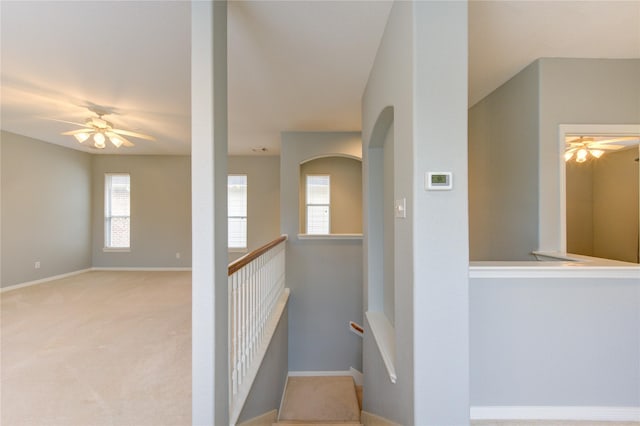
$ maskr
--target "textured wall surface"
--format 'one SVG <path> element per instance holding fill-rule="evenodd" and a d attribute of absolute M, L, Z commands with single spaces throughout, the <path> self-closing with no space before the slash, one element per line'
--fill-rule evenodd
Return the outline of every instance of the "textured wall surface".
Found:
<path fill-rule="evenodd" d="M 84 269 L 91 267 L 91 155 L 19 135 L 3 131 L 0 140 L 1 161 L 2 233 L 2 268 L 1 287 L 9 286 Z M 40 268 L 35 269 L 35 262 L 40 262 Z"/>

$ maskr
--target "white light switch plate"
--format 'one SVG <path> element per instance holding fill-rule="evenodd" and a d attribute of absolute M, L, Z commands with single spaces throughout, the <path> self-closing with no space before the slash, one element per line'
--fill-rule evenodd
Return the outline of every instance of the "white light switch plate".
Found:
<path fill-rule="evenodd" d="M 401 198 L 403 199 L 395 200 L 395 207 L 394 209 L 396 218 L 406 218 L 406 198 Z"/>

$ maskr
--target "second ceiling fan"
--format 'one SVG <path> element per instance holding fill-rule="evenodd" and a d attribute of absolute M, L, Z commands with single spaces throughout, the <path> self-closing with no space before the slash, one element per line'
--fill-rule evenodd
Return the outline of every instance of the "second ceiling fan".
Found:
<path fill-rule="evenodd" d="M 638 136 L 600 137 L 590 137 L 580 136 L 576 138 L 575 136 L 566 137 L 566 146 L 564 156 L 565 163 L 569 161 L 575 156 L 575 161 L 579 163 L 585 162 L 590 157 L 595 158 L 599 158 L 607 151 L 612 151 L 622 149 L 630 145 L 630 140 L 637 144 Z"/>

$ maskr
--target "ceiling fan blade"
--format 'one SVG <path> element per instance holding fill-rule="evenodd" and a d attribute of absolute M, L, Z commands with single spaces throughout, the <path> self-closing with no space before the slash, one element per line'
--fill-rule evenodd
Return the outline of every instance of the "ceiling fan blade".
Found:
<path fill-rule="evenodd" d="M 599 140 L 594 142 L 594 143 L 599 144 L 607 144 L 619 142 L 628 142 L 628 145 L 632 145 L 638 143 L 639 139 L 640 141 L 640 136 L 627 136 L 623 137 L 619 137 L 603 140 Z"/>
<path fill-rule="evenodd" d="M 573 147 L 568 149 L 564 152 L 567 153 L 571 153 L 576 151 L 580 148 L 578 147 Z"/>
<path fill-rule="evenodd" d="M 567 144 L 577 144 L 582 145 L 583 143 L 588 142 L 587 143 L 592 141 L 595 139 L 593 137 L 589 137 L 579 136 L 581 137 L 576 137 L 573 139 L 569 141 L 566 141 Z"/>
<path fill-rule="evenodd" d="M 114 127 L 111 131 L 120 135 L 128 136 L 153 141 L 157 140 L 152 136 L 139 133 L 120 129 L 116 129 Z"/>
<path fill-rule="evenodd" d="M 81 133 L 90 133 L 94 132 L 94 129 L 83 128 L 85 129 L 81 129 L 69 131 L 61 133 L 61 135 L 73 135 Z"/>
<path fill-rule="evenodd" d="M 110 132 L 106 132 L 106 134 L 109 138 L 112 143 L 113 143 L 113 139 L 115 138 L 119 139 L 122 143 L 121 147 L 122 146 L 127 147 L 131 147 L 135 146 L 134 144 L 125 138 L 121 135 L 115 133 L 115 132 L 111 131 Z M 120 147 L 118 146 L 117 146 L 115 147 Z"/>
<path fill-rule="evenodd" d="M 605 144 L 601 145 L 598 143 L 593 143 L 587 147 L 591 150 L 595 149 L 602 150 L 617 150 L 627 147 L 624 145 L 613 145 Z"/>
<path fill-rule="evenodd" d="M 83 127 L 86 127 L 87 125 L 86 123 L 82 123 L 84 124 L 69 121 L 52 118 L 46 117 L 41 117 L 41 118 L 46 120 L 59 122 L 63 123 L 70 124 Z"/>

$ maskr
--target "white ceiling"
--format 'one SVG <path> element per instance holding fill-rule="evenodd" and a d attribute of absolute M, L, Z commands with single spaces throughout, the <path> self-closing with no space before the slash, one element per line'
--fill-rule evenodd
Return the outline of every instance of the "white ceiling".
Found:
<path fill-rule="evenodd" d="M 1 81 L 1 129 L 62 145 L 96 152 L 59 133 L 78 127 L 46 119 L 83 122 L 90 114 L 85 107 L 94 103 L 115 112 L 107 117 L 117 127 L 155 135 L 157 142 L 132 139 L 137 146 L 127 149 L 107 148 L 100 153 L 169 154 L 190 154 L 190 3 L 171 1 L 105 2 L 16 2 L 0 1 Z M 229 151 L 234 154 L 251 154 L 251 147 L 267 147 L 269 155 L 279 153 L 280 131 L 292 130 L 327 131 L 360 130 L 360 101 L 391 4 L 386 1 L 254 1 L 231 1 L 229 7 Z M 640 58 L 640 1 L 470 1 L 469 101 L 474 104 L 538 57 Z"/>

